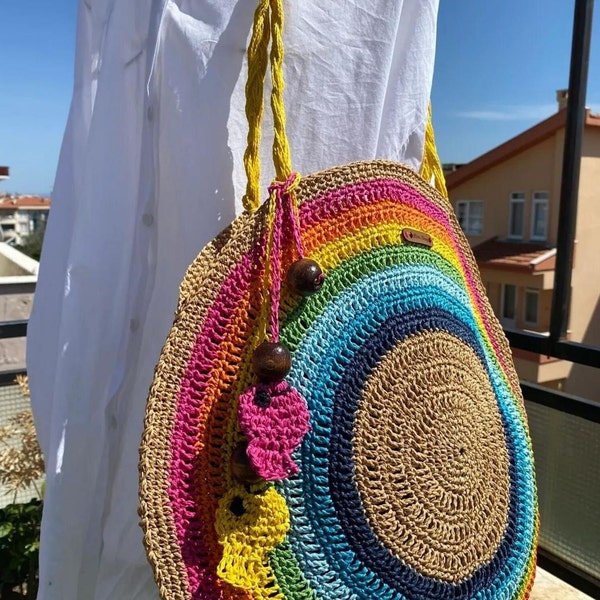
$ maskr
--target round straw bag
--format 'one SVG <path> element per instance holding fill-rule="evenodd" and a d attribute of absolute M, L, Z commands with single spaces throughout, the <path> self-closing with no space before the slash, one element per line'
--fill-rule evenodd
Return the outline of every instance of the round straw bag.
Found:
<path fill-rule="evenodd" d="M 533 581 L 538 523 L 532 454 L 522 397 L 506 340 L 486 298 L 471 251 L 446 198 L 406 166 L 382 161 L 356 163 L 301 178 L 292 172 L 283 123 L 281 60 L 281 6 L 279 0 L 261 1 L 249 50 L 249 149 L 245 158 L 250 180 L 243 214 L 201 252 L 184 277 L 174 323 L 158 363 L 148 402 L 141 452 L 140 509 L 146 549 L 162 599 L 485 600 L 528 599 Z M 258 208 L 258 137 L 268 45 L 271 39 L 276 180 L 270 188 L 269 200 Z"/>

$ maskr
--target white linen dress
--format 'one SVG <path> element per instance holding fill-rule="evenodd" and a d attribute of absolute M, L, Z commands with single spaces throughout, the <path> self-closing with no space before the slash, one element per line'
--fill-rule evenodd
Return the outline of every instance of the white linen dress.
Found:
<path fill-rule="evenodd" d="M 242 160 L 247 130 L 244 110 L 245 52 L 256 4 L 254 0 L 80 0 L 73 99 L 61 153 L 28 339 L 28 368 L 36 423 L 47 464 L 47 482 L 41 544 L 39 600 L 143 600 L 159 597 L 143 549 L 137 512 L 138 452 L 146 399 L 154 368 L 173 318 L 180 282 L 187 267 L 204 245 L 240 212 L 245 180 Z M 434 59 L 438 0 L 286 0 L 285 63 L 288 128 L 294 169 L 304 175 L 353 160 L 380 158 L 398 160 L 418 170 L 421 162 Z M 269 163 L 271 135 L 263 138 L 263 189 L 274 175 Z M 265 129 L 272 127 L 267 104 Z"/>

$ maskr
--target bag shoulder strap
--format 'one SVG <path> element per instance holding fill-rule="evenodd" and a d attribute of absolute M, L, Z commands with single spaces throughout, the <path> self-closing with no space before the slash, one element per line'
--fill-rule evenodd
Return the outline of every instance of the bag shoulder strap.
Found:
<path fill-rule="evenodd" d="M 243 201 L 244 209 L 251 213 L 257 210 L 260 205 L 260 150 L 261 128 L 264 111 L 264 86 L 267 68 L 270 63 L 272 86 L 270 101 L 274 123 L 273 160 L 277 181 L 284 182 L 292 176 L 292 162 L 289 142 L 286 131 L 286 117 L 284 101 L 284 92 L 285 84 L 283 70 L 284 49 L 283 38 L 284 16 L 283 0 L 260 0 L 254 15 L 253 31 L 247 52 L 248 60 L 248 76 L 245 89 L 246 99 L 245 111 L 249 126 L 244 162 L 247 179 L 247 186 Z M 435 143 L 430 104 L 426 126 L 424 152 L 420 174 L 428 183 L 432 183 L 444 197 L 448 197 L 443 171 Z"/>

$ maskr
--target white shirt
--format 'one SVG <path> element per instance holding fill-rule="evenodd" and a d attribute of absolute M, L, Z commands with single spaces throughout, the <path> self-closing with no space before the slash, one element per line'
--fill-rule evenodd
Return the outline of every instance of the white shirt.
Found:
<path fill-rule="evenodd" d="M 245 180 L 242 161 L 247 130 L 244 108 L 245 52 L 256 2 L 236 0 L 81 0 L 79 9 L 74 94 L 59 163 L 28 340 L 28 369 L 37 427 L 48 470 L 41 544 L 39 600 L 134 600 L 158 597 L 145 555 L 137 516 L 138 452 L 146 399 L 154 367 L 171 324 L 180 283 L 186 268 L 203 246 L 240 212 Z M 434 59 L 437 0 L 286 0 L 285 62 L 288 126 L 294 169 L 304 174 L 360 159 L 387 158 L 420 168 Z M 274 176 L 269 162 L 271 135 L 263 136 L 263 189 Z M 272 130 L 267 103 L 265 131 Z"/>

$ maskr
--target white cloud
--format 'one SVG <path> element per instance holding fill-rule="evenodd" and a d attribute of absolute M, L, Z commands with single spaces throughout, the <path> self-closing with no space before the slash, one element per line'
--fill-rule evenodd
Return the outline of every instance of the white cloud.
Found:
<path fill-rule="evenodd" d="M 528 105 L 511 105 L 499 107 L 495 107 L 485 110 L 478 110 L 462 111 L 457 113 L 458 117 L 477 120 L 492 121 L 501 121 L 540 120 L 548 117 L 557 111 L 557 106 L 554 102 L 553 104 Z"/>
<path fill-rule="evenodd" d="M 544 119 L 557 112 L 557 103 L 547 103 L 549 104 L 529 105 L 516 105 L 494 106 L 489 109 L 481 110 L 472 110 L 462 111 L 455 113 L 457 117 L 476 120 L 489 121 L 536 121 Z M 594 114 L 600 110 L 600 102 L 588 102 L 586 104 Z"/>

